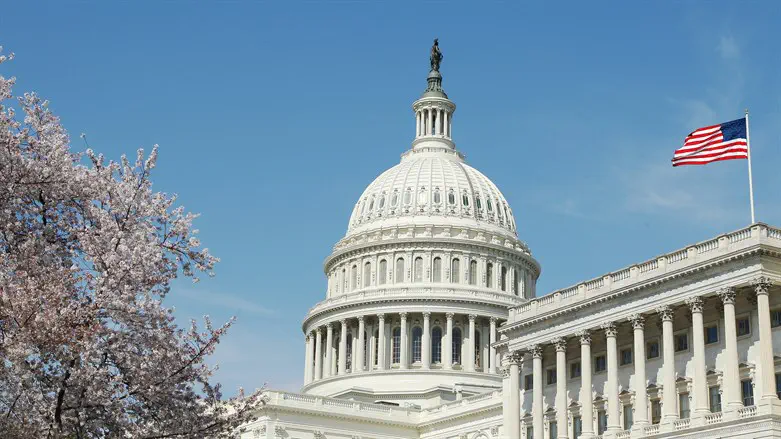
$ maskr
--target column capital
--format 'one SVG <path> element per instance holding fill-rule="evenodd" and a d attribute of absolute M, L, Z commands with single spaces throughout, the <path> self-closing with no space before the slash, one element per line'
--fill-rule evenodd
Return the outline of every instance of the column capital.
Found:
<path fill-rule="evenodd" d="M 605 331 L 605 335 L 608 337 L 616 337 L 617 335 L 617 328 L 615 322 L 610 321 L 612 322 L 605 322 L 600 325 L 601 328 Z"/>
<path fill-rule="evenodd" d="M 730 304 L 734 305 L 737 293 L 736 289 L 733 287 L 725 287 L 717 291 L 718 296 L 725 305 Z"/>
<path fill-rule="evenodd" d="M 327 323 L 326 326 L 327 330 L 332 330 L 333 328 L 333 323 L 331 322 Z"/>
<path fill-rule="evenodd" d="M 489 322 L 490 320 L 490 322 L 495 324 L 496 323 L 498 319 L 495 317 L 490 317 Z"/>
<path fill-rule="evenodd" d="M 340 323 L 342 327 L 346 327 L 347 325 L 347 319 L 345 318 L 346 319 L 342 319 L 341 318 Z"/>
<path fill-rule="evenodd" d="M 694 296 L 696 297 L 691 297 L 686 299 L 686 303 L 690 308 L 693 313 L 702 313 L 704 304 L 702 298 L 698 296 Z"/>
<path fill-rule="evenodd" d="M 408 313 L 406 312 L 400 312 L 399 314 L 401 319 L 404 320 L 408 319 L 407 318 Z"/>
<path fill-rule="evenodd" d="M 446 313 L 446 316 L 447 320 L 452 320 L 454 316 L 454 313 L 450 312 Z"/>
<path fill-rule="evenodd" d="M 322 327 L 319 327 L 314 330 L 317 334 L 323 335 L 322 334 L 323 330 Z"/>
<path fill-rule="evenodd" d="M 470 314 L 469 313 L 468 318 L 470 322 L 474 322 L 476 320 L 477 316 L 474 314 Z"/>
<path fill-rule="evenodd" d="M 509 378 L 510 374 L 510 370 L 509 363 L 508 364 L 504 364 L 499 367 L 499 374 L 503 377 L 501 378 L 505 379 Z"/>
<path fill-rule="evenodd" d="M 575 337 L 579 337 L 581 345 L 590 345 L 592 341 L 591 334 L 589 330 L 580 330 L 575 333 Z"/>
<path fill-rule="evenodd" d="M 771 286 L 773 285 L 771 279 L 765 276 L 760 276 L 753 279 L 751 283 L 754 288 L 754 290 L 757 295 L 767 295 Z"/>
<path fill-rule="evenodd" d="M 644 329 L 645 319 L 643 315 L 638 313 L 636 313 L 627 317 L 627 319 L 632 325 L 634 329 Z"/>
<path fill-rule="evenodd" d="M 507 360 L 508 364 L 514 364 L 519 365 L 522 363 L 524 354 L 521 350 L 517 350 L 515 351 L 511 351 L 507 356 Z"/>
<path fill-rule="evenodd" d="M 365 318 L 363 315 L 361 315 L 357 317 L 357 319 L 359 323 L 363 323 Z"/>
<path fill-rule="evenodd" d="M 561 337 L 558 337 L 553 339 L 550 343 L 555 347 L 556 352 L 566 352 L 567 340 Z"/>
<path fill-rule="evenodd" d="M 532 357 L 541 359 L 542 357 L 543 352 L 543 348 L 540 344 L 536 344 L 529 347 L 529 351 Z"/>
<path fill-rule="evenodd" d="M 377 314 L 377 319 L 378 317 L 379 322 L 384 322 L 385 316 L 385 315 L 381 313 L 382 314 Z"/>
<path fill-rule="evenodd" d="M 673 308 L 667 305 L 663 305 L 656 308 L 656 312 L 659 314 L 662 321 L 672 321 L 674 317 L 674 312 Z"/>
<path fill-rule="evenodd" d="M 431 312 L 429 311 L 424 311 L 422 314 L 424 318 L 430 318 L 431 314 Z"/>

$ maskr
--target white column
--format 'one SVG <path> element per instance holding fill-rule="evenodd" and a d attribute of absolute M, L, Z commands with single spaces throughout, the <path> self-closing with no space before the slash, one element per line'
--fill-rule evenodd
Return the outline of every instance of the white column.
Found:
<path fill-rule="evenodd" d="M 740 385 L 739 364 L 739 360 L 737 346 L 737 335 L 735 313 L 735 306 L 736 290 L 731 287 L 721 289 L 718 294 L 724 306 L 725 361 L 723 376 L 723 397 L 722 406 L 725 411 L 735 410 L 743 407 Z"/>
<path fill-rule="evenodd" d="M 426 135 L 432 135 L 433 133 L 433 110 L 434 109 L 431 108 L 427 109 L 427 113 L 428 119 L 427 117 Z"/>
<path fill-rule="evenodd" d="M 709 406 L 706 373 L 703 317 L 703 300 L 699 297 L 692 297 L 686 301 L 692 312 L 692 339 L 694 363 L 693 374 L 692 378 L 693 382 L 694 409 L 693 413 L 697 416 L 702 416 L 710 413 Z"/>
<path fill-rule="evenodd" d="M 315 352 L 315 363 L 314 380 L 320 380 L 322 377 L 323 368 L 322 370 L 322 331 L 321 327 L 316 329 Z"/>
<path fill-rule="evenodd" d="M 365 357 L 364 353 L 365 337 L 365 327 L 364 316 L 358 316 L 358 331 L 357 362 L 357 366 L 354 370 L 354 372 L 363 372 L 365 369 Z M 353 352 L 354 356 L 357 352 Z"/>
<path fill-rule="evenodd" d="M 407 319 L 407 312 L 401 312 L 400 315 L 401 320 L 400 327 L 400 333 L 401 331 L 400 340 L 400 369 L 408 369 L 409 365 L 409 346 L 408 342 Z"/>
<path fill-rule="evenodd" d="M 579 398 L 581 406 L 581 416 L 582 424 L 581 439 L 590 439 L 594 438 L 593 421 L 592 370 L 591 343 L 591 336 L 589 331 L 583 330 L 575 334 L 579 337 L 581 348 L 581 389 Z"/>
<path fill-rule="evenodd" d="M 674 357 L 674 326 L 673 321 L 674 317 L 674 313 L 671 307 L 667 306 L 663 306 L 656 309 L 662 321 L 662 337 L 663 359 L 663 418 L 664 422 L 671 422 L 678 419 L 678 395 L 676 389 L 675 362 Z"/>
<path fill-rule="evenodd" d="M 417 111 L 416 114 L 416 137 L 420 137 L 421 133 L 421 115 L 420 111 Z"/>
<path fill-rule="evenodd" d="M 628 321 L 632 324 L 634 336 L 634 356 L 633 360 L 634 366 L 634 379 L 635 401 L 633 421 L 633 429 L 640 430 L 648 425 L 648 402 L 647 395 L 645 341 L 644 336 L 644 316 L 641 314 L 634 314 L 628 317 Z"/>
<path fill-rule="evenodd" d="M 769 303 L 769 291 L 772 285 L 771 280 L 766 277 L 762 276 L 753 280 L 752 282 L 756 295 L 758 311 L 759 340 L 760 386 L 760 393 L 762 402 L 772 402 L 776 401 L 777 397 L 775 389 L 775 373 Z"/>
<path fill-rule="evenodd" d="M 328 323 L 326 327 L 327 329 L 326 333 L 326 337 L 325 356 L 326 356 L 323 376 L 326 378 L 331 376 L 333 372 L 332 368 L 333 344 L 333 327 L 332 323 Z"/>
<path fill-rule="evenodd" d="M 428 310 L 423 313 L 423 331 L 422 338 L 421 355 L 422 369 L 429 369 L 431 362 L 431 341 L 430 318 L 431 314 Z"/>
<path fill-rule="evenodd" d="M 445 110 L 443 113 L 443 135 L 447 137 L 450 137 L 449 132 L 449 128 L 448 123 L 449 125 L 448 116 L 449 116 L 447 112 Z"/>
<path fill-rule="evenodd" d="M 608 373 L 606 389 L 608 404 L 608 421 L 607 430 L 613 432 L 621 431 L 621 425 L 619 413 L 618 392 L 618 372 L 617 349 L 617 328 L 613 322 L 607 322 L 602 324 L 602 328 L 605 332 L 607 348 L 607 365 Z"/>
<path fill-rule="evenodd" d="M 304 384 L 309 384 L 312 379 L 312 354 L 313 342 L 311 334 L 307 334 L 305 340 L 305 371 Z"/>
<path fill-rule="evenodd" d="M 533 345 L 530 349 L 533 361 L 533 403 L 532 407 L 533 421 L 533 433 L 535 438 L 544 438 L 543 390 L 543 386 L 542 347 L 539 345 Z"/>
<path fill-rule="evenodd" d="M 347 321 L 344 319 L 340 321 L 341 326 L 340 335 L 339 351 L 338 368 L 338 375 L 345 375 L 347 371 L 347 336 L 348 330 L 347 325 Z"/>
<path fill-rule="evenodd" d="M 489 361 L 489 373 L 496 373 L 496 349 L 492 346 L 496 341 L 496 323 L 497 319 L 494 317 L 490 317 L 489 337 L 490 337 L 489 341 L 491 346 L 490 351 L 489 358 L 486 360 Z"/>
<path fill-rule="evenodd" d="M 568 419 L 567 386 L 566 340 L 563 338 L 555 338 L 552 342 L 556 352 L 556 388 L 555 405 L 559 439 L 567 439 L 568 435 Z"/>
<path fill-rule="evenodd" d="M 385 358 L 386 350 L 385 323 L 385 319 L 384 314 L 377 314 L 378 322 L 378 341 L 377 339 L 378 347 L 378 370 L 384 370 L 386 366 Z"/>
<path fill-rule="evenodd" d="M 508 368 L 509 382 L 508 389 L 509 393 L 506 398 L 506 408 L 508 412 L 506 419 L 509 424 L 506 426 L 507 438 L 520 438 L 520 366 L 522 362 L 522 354 L 518 351 L 508 354 Z"/>
<path fill-rule="evenodd" d="M 484 320 L 483 323 L 480 327 L 481 345 L 480 353 L 481 357 L 480 366 L 481 367 L 480 371 L 484 373 L 488 373 L 490 364 L 490 352 L 489 333 L 489 329 Z"/>
<path fill-rule="evenodd" d="M 470 314 L 468 317 L 469 321 L 469 325 L 468 342 L 467 347 L 468 351 L 466 357 L 466 371 L 475 372 L 475 323 L 476 315 Z"/>
<path fill-rule="evenodd" d="M 446 316 L 447 321 L 445 339 L 442 347 L 443 357 L 442 361 L 444 369 L 452 369 L 452 341 L 453 321 L 454 313 L 447 313 Z"/>
<path fill-rule="evenodd" d="M 374 368 L 374 360 L 377 350 L 377 339 L 374 334 L 375 326 L 374 322 L 369 321 L 366 326 L 367 328 L 366 332 L 368 337 L 368 347 L 367 352 L 368 358 L 365 359 L 366 367 L 366 371 L 372 371 Z"/>

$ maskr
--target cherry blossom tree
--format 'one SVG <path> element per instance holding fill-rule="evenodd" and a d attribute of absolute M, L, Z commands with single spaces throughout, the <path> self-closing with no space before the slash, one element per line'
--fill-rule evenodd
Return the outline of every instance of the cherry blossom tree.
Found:
<path fill-rule="evenodd" d="M 215 328 L 207 317 L 201 329 L 194 320 L 188 328 L 177 327 L 172 310 L 162 305 L 172 281 L 180 275 L 194 278 L 211 271 L 218 260 L 202 247 L 192 223 L 196 216 L 176 206 L 176 196 L 152 191 L 151 175 L 157 158 L 157 146 L 147 155 L 140 149 L 134 162 L 123 156 L 117 163 L 91 151 L 72 152 L 67 133 L 42 99 L 31 93 L 12 100 L 13 78 L 0 77 L 0 438 L 229 438 L 236 427 L 247 420 L 263 401 L 262 390 L 225 401 L 219 386 L 209 382 L 214 369 L 204 363 L 233 321 Z M 13 56 L 0 56 L 1 64 Z"/>

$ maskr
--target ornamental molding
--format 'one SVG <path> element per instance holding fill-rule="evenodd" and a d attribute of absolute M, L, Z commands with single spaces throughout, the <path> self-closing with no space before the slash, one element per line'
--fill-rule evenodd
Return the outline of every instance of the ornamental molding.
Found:
<path fill-rule="evenodd" d="M 694 297 L 690 297 L 685 300 L 686 305 L 690 308 L 692 313 L 703 313 L 704 306 L 704 302 L 701 296 L 695 296 Z"/>
<path fill-rule="evenodd" d="M 618 331 L 617 327 L 615 323 L 611 321 L 607 322 L 603 322 L 600 326 L 603 331 L 604 331 L 606 336 L 609 337 L 617 337 Z"/>
<path fill-rule="evenodd" d="M 729 304 L 734 306 L 737 294 L 737 290 L 733 287 L 725 287 L 716 292 L 721 300 L 721 302 L 725 305 Z"/>
<path fill-rule="evenodd" d="M 629 321 L 632 325 L 633 329 L 640 329 L 640 330 L 644 329 L 645 323 L 645 319 L 643 315 L 639 313 L 635 313 L 627 317 L 627 321 Z"/>
<path fill-rule="evenodd" d="M 590 345 L 592 341 L 591 331 L 587 330 L 580 330 L 575 333 L 575 336 L 579 338 L 581 345 Z"/>
<path fill-rule="evenodd" d="M 550 343 L 555 347 L 556 352 L 566 352 L 567 344 L 566 338 L 558 337 L 553 339 L 552 339 Z"/>
<path fill-rule="evenodd" d="M 755 292 L 758 295 L 764 294 L 768 294 L 770 288 L 773 284 L 773 281 L 769 277 L 763 276 L 759 276 L 755 278 L 751 282 Z"/>
<path fill-rule="evenodd" d="M 674 317 L 674 310 L 671 306 L 665 305 L 662 306 L 658 307 L 657 306 L 656 311 L 659 315 L 661 320 L 664 321 L 673 321 Z"/>

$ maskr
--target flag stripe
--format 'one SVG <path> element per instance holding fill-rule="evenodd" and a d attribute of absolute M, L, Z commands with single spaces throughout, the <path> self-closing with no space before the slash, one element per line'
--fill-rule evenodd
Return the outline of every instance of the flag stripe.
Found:
<path fill-rule="evenodd" d="M 695 155 L 690 152 L 703 153 L 719 149 L 729 146 L 734 145 L 746 145 L 746 142 L 743 140 L 735 140 L 728 142 L 724 142 L 719 140 L 703 146 L 699 148 L 692 148 L 687 150 L 681 149 L 677 151 L 674 155 L 674 159 Z"/>
<path fill-rule="evenodd" d="M 703 165 L 715 161 L 748 158 L 748 150 L 746 126 L 745 118 L 716 125 L 708 126 L 697 129 L 687 136 L 682 147 L 675 151 L 672 161 L 673 166 L 690 165 Z"/>

